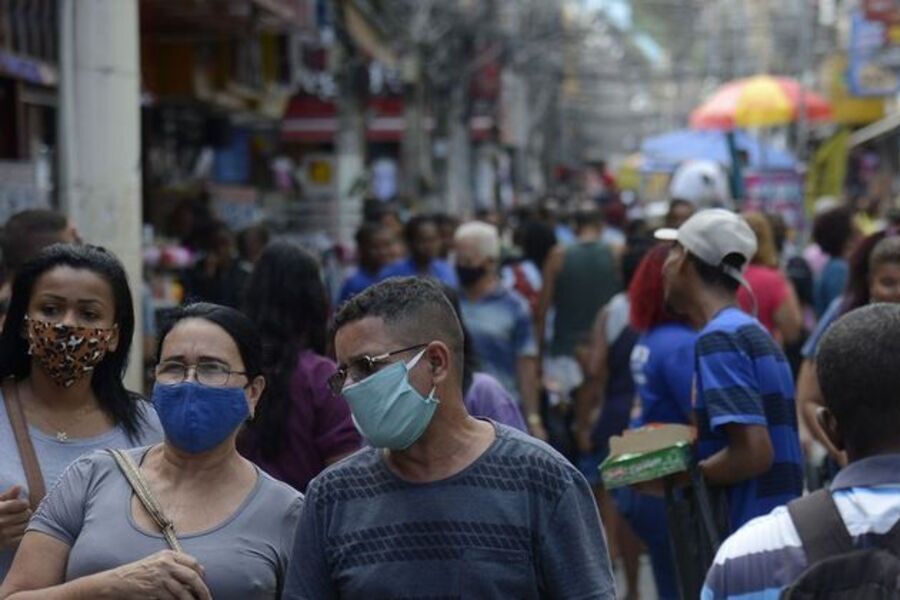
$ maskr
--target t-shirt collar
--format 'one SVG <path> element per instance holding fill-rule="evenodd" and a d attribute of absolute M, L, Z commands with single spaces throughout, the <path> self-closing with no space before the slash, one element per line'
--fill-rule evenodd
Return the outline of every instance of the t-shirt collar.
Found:
<path fill-rule="evenodd" d="M 834 491 L 856 487 L 871 487 L 890 484 L 900 484 L 900 453 L 873 456 L 851 463 L 836 475 L 830 487 Z"/>

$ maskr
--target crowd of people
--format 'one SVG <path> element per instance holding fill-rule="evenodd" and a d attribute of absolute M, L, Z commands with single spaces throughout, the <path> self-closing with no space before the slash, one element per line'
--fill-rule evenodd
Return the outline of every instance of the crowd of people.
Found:
<path fill-rule="evenodd" d="M 184 305 L 156 316 L 144 290 L 132 290 L 117 257 L 81 238 L 65 217 L 41 209 L 10 217 L 3 230 L 2 332 L 0 336 L 0 598 L 370 598 L 374 597 L 615 598 L 615 566 L 622 569 L 625 597 L 685 598 L 685 579 L 673 550 L 671 514 L 661 481 L 607 491 L 599 472 L 613 438 L 627 430 L 664 423 L 695 426 L 694 458 L 712 500 L 715 535 L 724 540 L 693 593 L 707 599 L 776 597 L 784 589 L 832 591 L 817 563 L 857 549 L 896 544 L 900 502 L 896 432 L 900 410 L 891 368 L 900 325 L 900 222 L 864 237 L 848 206 L 822 205 L 805 248 L 778 215 L 708 208 L 689 198 L 674 198 L 658 221 L 608 195 L 592 200 L 553 198 L 505 214 L 483 211 L 467 223 L 447 214 L 418 214 L 405 219 L 389 205 L 370 203 L 355 238 L 355 259 L 332 293 L 318 256 L 257 226 L 237 234 L 209 219 L 184 234 L 197 258 L 182 274 Z M 152 339 L 153 384 L 146 399 L 123 384 L 129 350 L 146 336 Z M 830 554 L 809 551 L 810 519 L 847 543 Z M 639 557 L 647 552 L 656 590 L 639 589 Z M 692 482 L 675 476 L 666 485 L 689 498 Z M 874 585 L 872 570 L 857 569 L 856 586 Z M 135 332 L 135 298 L 145 314 L 145 332 Z"/>

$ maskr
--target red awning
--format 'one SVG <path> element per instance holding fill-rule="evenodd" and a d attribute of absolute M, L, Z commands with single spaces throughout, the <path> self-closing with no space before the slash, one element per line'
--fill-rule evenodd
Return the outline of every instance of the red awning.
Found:
<path fill-rule="evenodd" d="M 321 99 L 315 96 L 297 95 L 292 98 L 285 113 L 282 123 L 282 139 L 287 142 L 304 143 L 329 143 L 334 141 L 338 128 L 337 107 L 333 101 Z M 370 97 L 366 111 L 366 139 L 370 142 L 385 142 L 398 143 L 402 141 L 405 129 L 404 100 L 398 96 Z M 482 141 L 489 139 L 495 126 L 493 116 L 473 116 L 468 124 L 473 141 Z M 431 116 L 425 118 L 425 128 L 434 129 L 434 120 Z"/>
<path fill-rule="evenodd" d="M 321 99 L 315 96 L 301 95 L 296 95 L 290 101 L 282 122 L 282 139 L 287 142 L 310 143 L 325 143 L 332 142 L 338 130 L 336 105 L 331 101 Z"/>

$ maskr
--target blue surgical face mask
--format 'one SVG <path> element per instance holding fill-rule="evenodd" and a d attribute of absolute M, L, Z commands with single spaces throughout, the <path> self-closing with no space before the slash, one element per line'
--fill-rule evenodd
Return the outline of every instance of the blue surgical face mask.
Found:
<path fill-rule="evenodd" d="M 181 383 L 170 385 L 156 384 L 153 389 L 152 401 L 160 419 L 167 441 L 183 451 L 194 454 L 205 452 L 222 443 L 249 417 L 249 407 L 243 388 L 237 387 L 209 387 L 194 382 L 186 381 Z"/>
<path fill-rule="evenodd" d="M 431 420 L 439 401 L 434 396 L 434 387 L 426 398 L 409 383 L 409 374 L 424 354 L 424 350 L 408 363 L 397 362 L 344 389 L 342 394 L 349 404 L 354 423 L 359 431 L 374 447 L 400 450 L 408 448 L 422 436 Z"/>

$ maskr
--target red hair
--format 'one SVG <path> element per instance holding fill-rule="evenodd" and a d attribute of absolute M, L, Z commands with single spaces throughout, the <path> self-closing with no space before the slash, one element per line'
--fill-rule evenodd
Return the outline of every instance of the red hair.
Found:
<path fill-rule="evenodd" d="M 658 244 L 647 253 L 638 266 L 628 289 L 628 294 L 630 302 L 630 319 L 632 328 L 640 332 L 645 332 L 660 324 L 679 320 L 666 308 L 664 296 L 664 288 L 662 272 L 663 265 L 668 255 L 670 244 Z"/>

